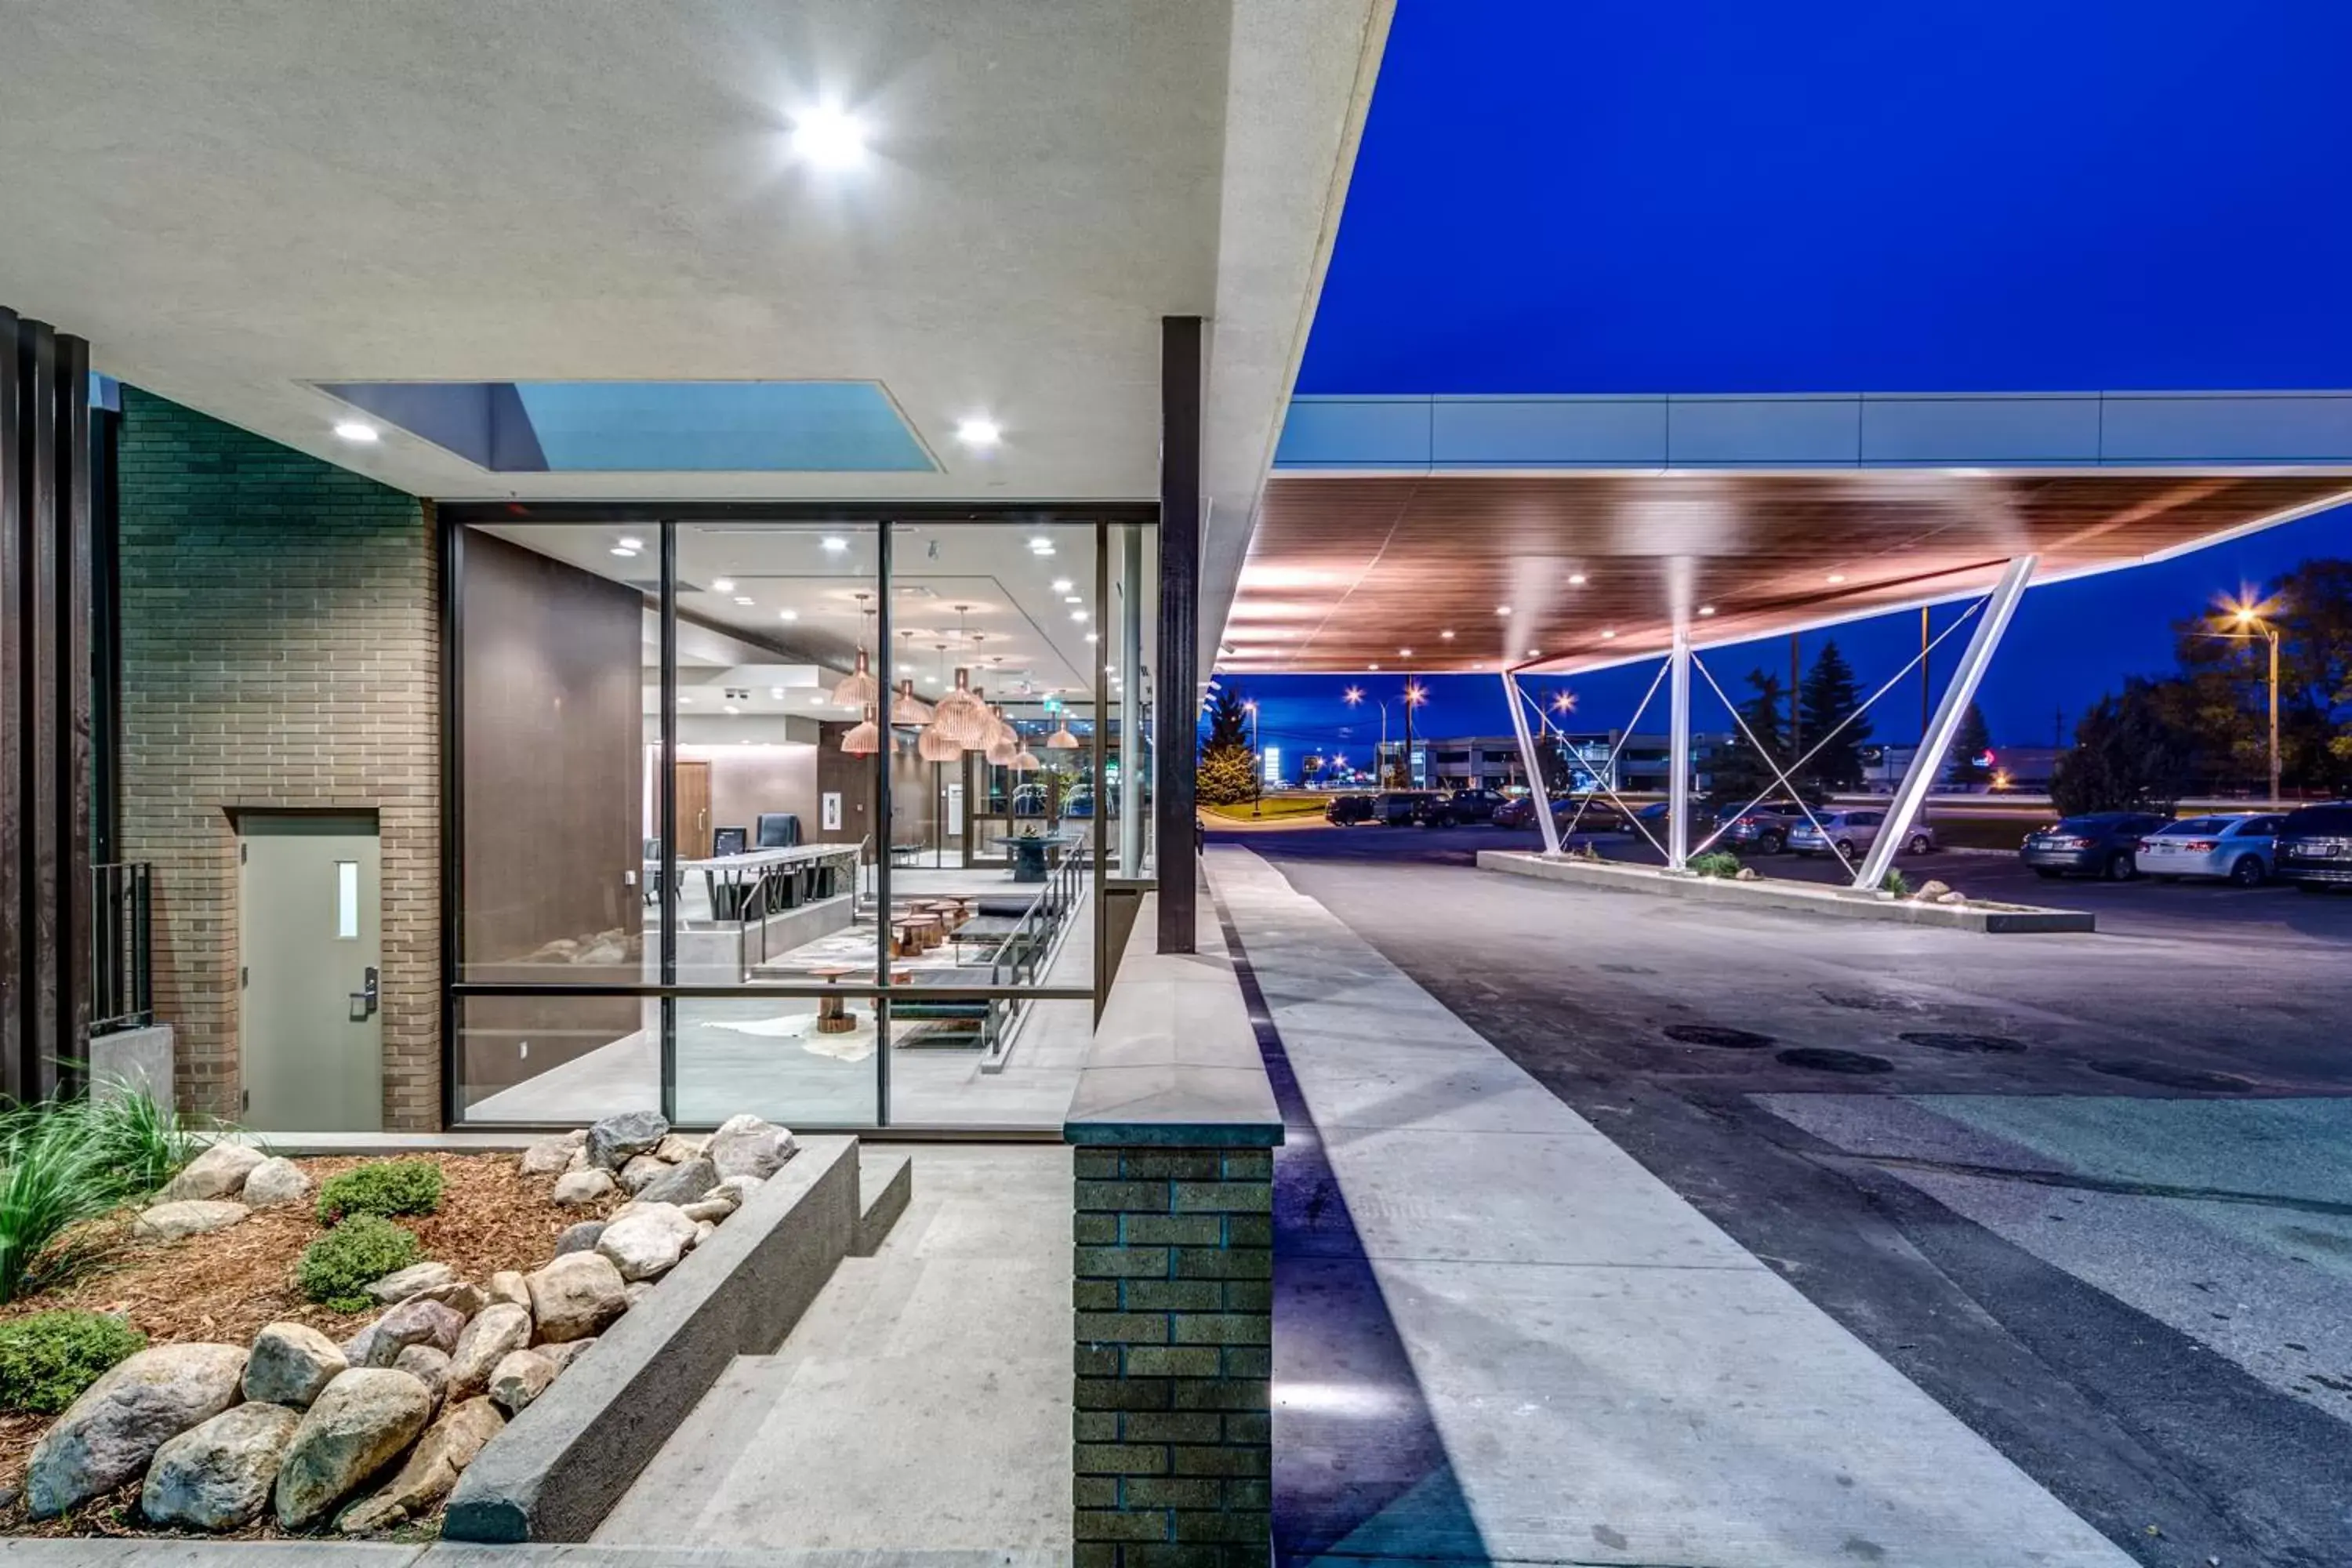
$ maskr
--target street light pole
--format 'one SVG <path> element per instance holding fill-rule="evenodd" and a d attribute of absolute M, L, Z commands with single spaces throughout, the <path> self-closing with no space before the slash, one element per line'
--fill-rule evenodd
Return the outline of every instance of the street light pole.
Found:
<path fill-rule="evenodd" d="M 1254 700 L 1244 703 L 1244 707 L 1250 717 L 1253 761 L 1253 818 L 1260 817 L 1264 777 L 1263 754 L 1260 742 L 1258 723 L 1258 703 Z"/>
<path fill-rule="evenodd" d="M 2274 805 L 2280 801 L 2282 779 L 2279 704 L 2280 680 L 2280 638 L 2275 627 L 2264 623 L 2263 627 L 2269 643 L 2268 738 L 2270 803 Z"/>

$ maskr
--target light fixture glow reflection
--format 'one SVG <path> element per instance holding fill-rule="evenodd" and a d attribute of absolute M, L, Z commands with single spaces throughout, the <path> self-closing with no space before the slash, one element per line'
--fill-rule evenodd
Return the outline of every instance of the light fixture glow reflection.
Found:
<path fill-rule="evenodd" d="M 818 167 L 835 170 L 854 167 L 864 160 L 866 149 L 865 127 L 856 118 L 835 107 L 817 106 L 794 116 L 791 142 L 793 153 Z"/>

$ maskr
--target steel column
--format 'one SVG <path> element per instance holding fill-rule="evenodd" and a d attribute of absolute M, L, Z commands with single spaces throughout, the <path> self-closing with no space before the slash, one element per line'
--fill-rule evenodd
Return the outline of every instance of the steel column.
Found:
<path fill-rule="evenodd" d="M 1880 888 L 1954 742 L 1961 721 L 2032 574 L 2038 557 L 2030 554 L 2012 558 L 1989 599 L 1926 733 L 1890 804 L 1889 810 L 1853 884 L 1862 890 Z"/>
<path fill-rule="evenodd" d="M 1507 669 L 1501 675 L 1518 746 L 1537 810 L 1537 822 L 1547 855 L 1557 855 L 1561 851 L 1557 824 L 1554 820 L 1538 750 L 1533 742 L 1526 719 L 1522 697 L 1514 674 Z"/>
<path fill-rule="evenodd" d="M 1120 668 L 1124 675 L 1120 685 L 1118 821 L 1119 825 L 1119 876 L 1128 879 L 1140 879 L 1143 862 L 1143 730 L 1141 699 L 1144 679 L 1142 610 L 1143 601 L 1143 529 L 1121 524 L 1111 531 L 1121 542 Z"/>
<path fill-rule="evenodd" d="M 1158 865 L 1158 952 L 1195 952 L 1198 867 L 1196 784 L 1199 709 L 1199 568 L 1203 323 L 1200 316 L 1162 319 L 1160 519 L 1154 812 Z"/>
<path fill-rule="evenodd" d="M 1676 627 L 1669 659 L 1669 732 L 1670 740 L 1667 863 L 1672 869 L 1684 869 L 1689 858 L 1691 748 L 1691 650 L 1686 628 Z"/>

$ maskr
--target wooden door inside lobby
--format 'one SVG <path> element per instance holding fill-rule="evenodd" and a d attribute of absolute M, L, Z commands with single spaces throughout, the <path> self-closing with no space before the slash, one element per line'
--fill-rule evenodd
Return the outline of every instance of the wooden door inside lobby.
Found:
<path fill-rule="evenodd" d="M 711 855 L 713 843 L 711 763 L 708 761 L 677 761 L 674 765 L 675 821 L 677 825 L 677 856 L 681 860 L 706 858 Z"/>

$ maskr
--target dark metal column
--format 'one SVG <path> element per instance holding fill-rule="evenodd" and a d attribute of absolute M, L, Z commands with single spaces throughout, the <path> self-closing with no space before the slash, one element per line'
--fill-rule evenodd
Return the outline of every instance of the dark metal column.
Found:
<path fill-rule="evenodd" d="M 1162 413 L 1159 604 L 1154 812 L 1158 863 L 1158 952 L 1190 952 L 1196 950 L 1197 857 L 1196 785 L 1198 706 L 1199 572 L 1203 321 L 1199 317 L 1168 317 L 1162 321 Z"/>
<path fill-rule="evenodd" d="M 60 1087 L 61 1064 L 80 1059 L 89 1019 L 90 971 L 91 600 L 92 566 L 88 349 L 82 341 L 0 311 L 0 908 L 5 910 L 0 950 L 0 1089 L 22 1099 L 44 1097 Z"/>

